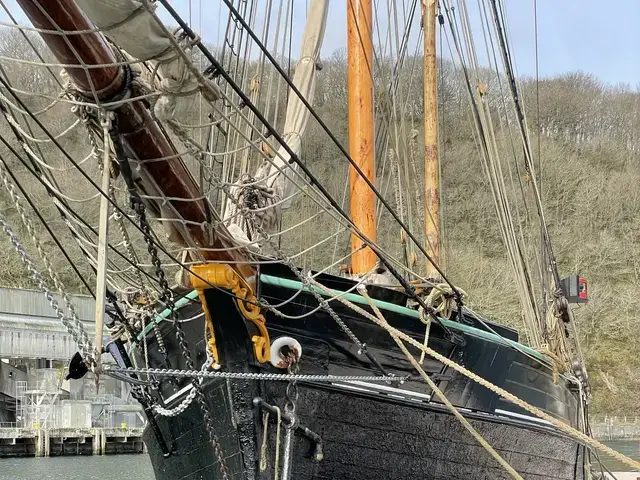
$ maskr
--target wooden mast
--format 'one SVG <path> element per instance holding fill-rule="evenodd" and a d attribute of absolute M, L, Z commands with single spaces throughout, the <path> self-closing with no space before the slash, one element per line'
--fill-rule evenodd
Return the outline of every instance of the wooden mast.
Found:
<path fill-rule="evenodd" d="M 374 182 L 375 165 L 374 160 L 374 122 L 372 73 L 373 69 L 372 18 L 372 0 L 347 0 L 348 86 L 349 154 L 371 182 Z M 352 219 L 359 229 L 372 241 L 376 241 L 375 198 L 374 193 L 354 168 L 350 166 L 350 210 Z M 364 242 L 353 234 L 351 240 L 352 252 L 352 274 L 363 274 L 375 267 L 376 259 L 375 253 L 369 248 L 359 250 Z"/>
<path fill-rule="evenodd" d="M 439 263 L 440 258 L 439 217 L 439 177 L 437 99 L 436 52 L 436 40 L 437 0 L 422 0 L 422 16 L 424 36 L 424 95 L 425 159 L 425 210 L 426 247 L 434 262 Z M 427 278 L 434 279 L 439 278 L 439 274 L 432 264 L 427 262 Z"/>

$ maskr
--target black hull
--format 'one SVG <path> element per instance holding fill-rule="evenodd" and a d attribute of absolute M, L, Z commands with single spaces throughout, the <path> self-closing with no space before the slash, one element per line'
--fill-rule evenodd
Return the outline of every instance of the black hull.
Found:
<path fill-rule="evenodd" d="M 409 381 L 402 385 L 298 384 L 297 412 L 302 424 L 320 435 L 325 459 L 318 461 L 313 457 L 314 445 L 307 437 L 295 433 L 291 479 L 367 479 L 493 479 L 511 478 L 445 407 L 431 398 L 425 382 Z M 584 448 L 546 424 L 535 421 L 494 394 L 434 361 L 425 360 L 424 368 L 485 439 L 526 479 L 584 479 Z M 550 367 L 530 355 L 470 327 L 460 330 L 467 344 L 456 347 L 435 324 L 428 345 L 528 402 L 575 426 L 578 418 L 578 396 L 562 378 L 555 385 Z M 285 382 L 208 379 L 202 385 L 232 480 L 272 479 L 276 440 L 273 415 L 267 432 L 267 470 L 259 470 L 260 449 L 263 439 L 262 414 L 252 401 L 258 396 L 271 405 L 284 406 Z M 165 457 L 155 433 L 149 427 L 143 436 L 158 480 L 222 479 L 204 423 L 200 406 L 195 401 L 177 417 L 155 416 L 163 437 L 173 451 Z M 303 320 L 286 320 L 267 314 L 267 323 L 272 338 L 286 334 L 294 337 L 303 345 L 300 374 L 379 375 L 377 369 L 348 340 L 325 313 L 319 311 Z M 238 311 L 232 297 L 217 289 L 206 293 L 216 332 L 216 342 L 224 370 L 235 372 L 280 371 L 255 364 L 248 326 Z M 389 337 L 367 321 L 336 305 L 335 309 L 387 370 L 399 375 L 411 372 L 411 367 Z M 197 365 L 205 361 L 202 320 L 182 324 Z M 170 368 L 185 368 L 172 323 L 165 320 L 159 325 L 168 349 Z M 388 321 L 421 341 L 422 324 L 397 312 L 384 312 Z M 176 393 L 188 387 L 188 381 L 172 382 L 162 379 L 159 400 L 175 398 L 165 405 L 172 408 L 185 397 Z M 311 295 L 303 293 L 281 310 L 290 315 L 300 315 L 318 305 Z M 261 295 L 273 304 L 292 295 L 280 286 L 261 284 Z M 151 367 L 166 367 L 151 334 L 148 339 Z M 191 304 L 180 311 L 182 318 L 190 318 L 199 307 Z M 500 331 L 505 338 L 514 332 Z"/>
<path fill-rule="evenodd" d="M 306 437 L 296 436 L 292 479 L 396 480 L 421 479 L 479 479 L 494 480 L 512 478 L 470 435 L 452 415 L 439 409 L 421 408 L 374 400 L 357 395 L 302 388 L 300 400 L 306 407 L 300 409 L 301 421 L 321 435 L 323 440 L 324 460 L 318 462 L 313 459 L 313 445 Z M 574 441 L 550 431 L 496 418 L 484 419 L 468 414 L 470 422 L 525 479 L 538 480 L 583 479 L 582 450 Z M 184 415 L 188 420 L 163 422 L 163 430 L 175 432 L 175 454 L 164 459 L 151 432 L 146 432 L 145 440 L 158 479 L 214 479 L 221 478 L 206 432 L 202 426 L 202 412 L 195 404 Z M 262 474 L 254 470 L 254 477 L 243 472 L 238 439 L 223 443 L 223 448 L 230 454 L 227 460 L 235 479 L 255 478 L 272 480 L 275 438 L 272 423 L 269 429 L 268 470 Z"/>

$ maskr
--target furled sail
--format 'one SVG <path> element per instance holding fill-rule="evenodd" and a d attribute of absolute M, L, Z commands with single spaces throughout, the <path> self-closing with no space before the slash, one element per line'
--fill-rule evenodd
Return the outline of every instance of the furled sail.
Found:
<path fill-rule="evenodd" d="M 177 46 L 176 39 L 153 17 L 154 5 L 146 5 L 137 0 L 75 0 L 90 20 L 127 54 L 139 61 L 148 61 L 155 66 L 160 80 L 153 86 L 162 94 L 155 104 L 154 113 L 162 120 L 171 120 L 176 110 L 176 100 L 181 98 L 181 102 L 194 101 L 198 92 L 202 93 L 208 101 L 213 101 L 219 98 L 217 85 L 210 80 L 204 88 L 189 69 Z"/>
<path fill-rule="evenodd" d="M 256 186 L 254 180 L 251 187 L 246 187 L 240 184 L 234 189 L 237 200 L 244 204 L 250 195 L 253 200 L 251 208 L 259 208 L 260 212 L 255 212 L 256 222 L 260 222 L 263 229 L 267 231 L 273 231 L 279 223 L 278 220 L 282 211 L 290 206 L 290 197 L 293 191 L 293 185 L 290 179 L 294 174 L 295 165 L 289 164 L 290 156 L 284 147 L 280 146 L 273 158 L 264 161 L 258 169 L 255 180 L 265 180 Z M 293 83 L 308 102 L 313 105 L 318 67 L 318 59 L 325 31 L 329 0 L 310 0 L 307 19 L 303 35 L 300 57 L 295 67 Z M 283 139 L 291 150 L 297 155 L 301 153 L 302 139 L 307 127 L 310 113 L 300 98 L 293 92 L 289 93 L 283 135 Z M 256 239 L 255 225 L 247 224 L 237 213 L 236 202 L 227 200 L 226 217 L 229 222 L 229 230 L 241 243 Z"/>

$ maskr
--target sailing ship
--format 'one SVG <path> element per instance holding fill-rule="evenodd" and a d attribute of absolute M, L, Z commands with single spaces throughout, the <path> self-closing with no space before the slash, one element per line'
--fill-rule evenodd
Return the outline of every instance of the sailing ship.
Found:
<path fill-rule="evenodd" d="M 329 4 L 328 0 L 310 0 L 298 61 L 291 79 L 266 45 L 269 33 L 255 34 L 256 3 L 222 0 L 228 13 L 226 51 L 212 52 L 166 0 L 15 0 L 55 58 L 42 66 L 63 66 L 66 81 L 56 101 L 70 103 L 87 129 L 97 166 L 89 175 L 24 99 L 20 87 L 3 78 L 2 111 L 23 151 L 11 150 L 44 186 L 92 266 L 96 279 L 96 340 L 76 331 L 81 349 L 68 374 L 75 379 L 89 369 L 127 381 L 149 419 L 144 438 L 157 479 L 499 479 L 584 479 L 588 474 L 587 378 L 570 334 L 568 305 L 556 277 L 550 319 L 529 332 L 531 347 L 521 343 L 518 331 L 483 318 L 464 307 L 464 296 L 438 268 L 439 248 L 436 58 L 436 25 L 453 11 L 439 12 L 436 0 L 408 3 L 407 24 L 421 24 L 424 51 L 425 175 L 425 242 L 418 239 L 376 187 L 374 156 L 385 150 L 395 121 L 388 119 L 374 130 L 373 67 L 375 59 L 371 0 L 347 1 L 349 149 L 335 143 L 351 174 L 349 215 L 300 156 L 304 134 L 311 117 L 324 129 L 325 125 L 312 109 Z M 339 261 L 315 270 L 295 264 L 297 257 L 283 246 L 283 213 L 298 193 L 316 205 L 319 213 L 307 217 L 328 241 L 330 220 L 351 238 L 351 248 L 340 274 Z M 98 229 L 78 218 L 68 197 L 62 196 L 46 159 L 23 124 L 33 125 L 96 192 Z M 276 105 L 260 95 L 263 70 L 252 79 L 237 54 L 249 43 L 287 86 L 287 106 L 281 130 Z M 414 260 L 397 261 L 377 244 L 376 202 L 380 202 L 402 231 L 403 250 L 421 250 L 427 270 L 424 275 L 413 275 Z M 179 116 L 180 102 L 196 99 L 206 109 L 197 130 L 207 135 L 191 135 Z M 293 17 L 293 12 L 277 13 L 269 1 L 264 29 L 277 17 L 276 37 L 286 30 L 279 22 Z M 482 99 L 487 91 L 480 85 L 471 93 L 477 126 L 483 127 Z M 158 8 L 180 27 L 174 32 L 159 18 Z M 545 259 L 556 266 L 544 228 Z M 501 2 L 492 1 L 499 33 Z M 108 229 L 115 224 L 124 236 L 120 243 Z M 102 362 L 105 351 L 110 351 L 118 366 Z M 178 267 L 175 287 L 170 277 L 168 264 Z M 160 239 L 156 226 L 164 227 L 169 242 Z M 396 90 L 393 82 L 386 87 L 390 99 Z M 112 337 L 103 340 L 103 321 Z M 408 34 L 397 51 L 407 51 Z"/>

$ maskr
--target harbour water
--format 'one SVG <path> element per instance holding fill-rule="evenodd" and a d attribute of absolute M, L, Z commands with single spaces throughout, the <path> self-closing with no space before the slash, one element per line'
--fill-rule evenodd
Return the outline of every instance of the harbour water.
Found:
<path fill-rule="evenodd" d="M 640 460 L 640 440 L 615 440 L 603 442 L 606 445 L 619 452 L 635 460 Z M 600 455 L 600 459 L 605 466 L 612 472 L 622 472 L 631 470 L 628 466 L 618 461 L 617 459 L 603 455 Z M 597 469 L 597 464 L 593 467 Z"/>
<path fill-rule="evenodd" d="M 154 480 L 153 468 L 147 454 L 134 454 L 130 455 L 78 456 L 39 458 L 9 458 L 0 460 L 0 480 L 103 480 L 107 479 L 128 480 Z"/>
<path fill-rule="evenodd" d="M 127 455 L 87 456 L 39 458 L 10 458 L 0 460 L 0 480 L 104 480 L 108 478 L 122 480 L 154 480 L 153 470 L 149 458 L 146 454 Z M 640 441 L 635 440 L 605 442 L 612 448 L 640 462 Z M 614 459 L 601 456 L 602 461 L 611 471 L 618 472 L 629 471 L 627 467 Z"/>

